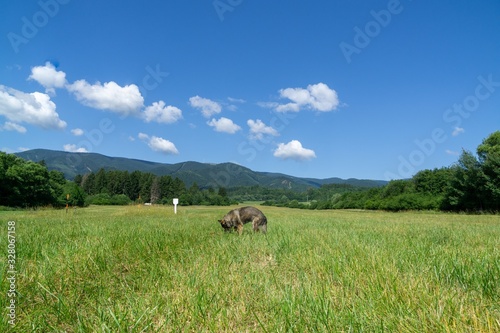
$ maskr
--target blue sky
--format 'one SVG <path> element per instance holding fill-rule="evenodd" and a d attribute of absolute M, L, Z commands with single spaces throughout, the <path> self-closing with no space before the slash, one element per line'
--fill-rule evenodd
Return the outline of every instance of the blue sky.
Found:
<path fill-rule="evenodd" d="M 484 138 L 500 128 L 500 4 L 497 0 L 473 1 L 426 1 L 422 0 L 358 1 L 349 0 L 285 1 L 218 0 L 212 1 L 94 1 L 40 0 L 42 1 L 3 1 L 0 28 L 0 148 L 8 153 L 37 148 L 89 152 L 168 163 L 195 161 L 210 163 L 234 162 L 258 171 L 280 172 L 301 177 L 387 179 L 410 177 L 419 170 L 447 166 L 456 162 L 462 149 L 474 151 Z"/>

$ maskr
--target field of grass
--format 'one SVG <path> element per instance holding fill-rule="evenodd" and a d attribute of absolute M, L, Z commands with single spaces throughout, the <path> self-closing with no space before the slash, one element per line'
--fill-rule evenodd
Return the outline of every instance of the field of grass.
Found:
<path fill-rule="evenodd" d="M 260 206 L 269 219 L 268 235 L 252 234 L 250 225 L 246 225 L 243 234 L 225 233 L 217 222 L 230 207 L 180 207 L 176 216 L 172 207 L 128 206 L 124 207 L 92 207 L 74 210 L 0 211 L 0 250 L 1 332 L 500 332 L 500 217 L 492 215 L 464 215 L 433 213 L 395 213 L 352 211 L 312 211 Z M 15 289 L 15 327 L 9 325 L 8 237 L 8 221 L 15 221 Z"/>

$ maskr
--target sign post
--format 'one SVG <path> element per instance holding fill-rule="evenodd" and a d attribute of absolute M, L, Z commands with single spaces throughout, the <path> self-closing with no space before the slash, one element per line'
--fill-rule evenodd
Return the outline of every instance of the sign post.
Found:
<path fill-rule="evenodd" d="M 178 198 L 174 198 L 173 201 L 174 209 L 174 213 L 177 214 L 177 207 L 179 200 Z"/>

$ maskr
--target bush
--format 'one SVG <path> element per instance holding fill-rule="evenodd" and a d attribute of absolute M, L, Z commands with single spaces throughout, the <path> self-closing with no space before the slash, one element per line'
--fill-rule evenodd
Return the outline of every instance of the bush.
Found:
<path fill-rule="evenodd" d="M 123 194 L 118 194 L 120 195 L 113 195 L 111 198 L 111 204 L 114 205 L 128 205 L 131 201 L 129 197 L 127 195 Z"/>
<path fill-rule="evenodd" d="M 91 204 L 98 205 L 111 205 L 111 196 L 107 193 L 101 193 L 99 194 L 98 194 L 90 196 L 87 197 L 86 204 L 91 205 Z"/>

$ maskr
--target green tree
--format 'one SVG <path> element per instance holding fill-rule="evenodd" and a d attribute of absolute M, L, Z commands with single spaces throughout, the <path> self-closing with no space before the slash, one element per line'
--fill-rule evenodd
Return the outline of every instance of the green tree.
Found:
<path fill-rule="evenodd" d="M 186 192 L 186 188 L 184 182 L 178 178 L 177 177 L 173 180 L 172 185 L 172 192 L 174 196 L 175 197 L 179 197 L 184 193 Z"/>
<path fill-rule="evenodd" d="M 107 191 L 108 177 L 106 170 L 102 167 L 95 175 L 95 187 L 96 193 L 105 193 L 109 191 Z"/>
<path fill-rule="evenodd" d="M 82 180 L 83 180 L 83 176 L 79 174 L 77 174 L 74 178 L 74 180 L 73 180 L 75 183 L 76 184 L 79 186 L 81 186 Z"/>
<path fill-rule="evenodd" d="M 10 184 L 10 194 L 7 202 L 12 206 L 33 207 L 48 205 L 54 203 L 54 191 L 50 185 L 49 173 L 45 166 L 32 162 L 20 162 L 9 167 L 5 175 L 7 179 L 7 183 Z"/>
<path fill-rule="evenodd" d="M 165 176 L 161 176 L 159 180 L 160 192 L 160 197 L 164 200 L 171 202 L 174 196 L 172 187 L 173 185 L 173 181 L 171 177 L 167 175 Z"/>
<path fill-rule="evenodd" d="M 227 192 L 226 188 L 222 187 L 221 186 L 218 190 L 218 195 L 224 198 L 228 196 L 227 193 Z"/>
<path fill-rule="evenodd" d="M 140 195 L 141 199 L 145 202 L 150 202 L 151 198 L 151 189 L 155 176 L 151 173 L 142 173 L 140 179 Z"/>
<path fill-rule="evenodd" d="M 126 190 L 126 194 L 130 199 L 134 201 L 137 200 L 140 194 L 141 184 L 140 186 L 141 180 L 141 172 L 137 171 L 133 171 L 130 175 Z"/>
<path fill-rule="evenodd" d="M 446 196 L 442 208 L 459 211 L 474 211 L 483 209 L 484 189 L 484 177 L 481 169 L 481 165 L 474 155 L 470 152 L 464 150 L 461 155 L 457 164 L 452 167 L 453 175 L 447 190 Z"/>
<path fill-rule="evenodd" d="M 12 195 L 14 190 L 15 185 L 15 180 L 8 176 L 7 173 L 10 167 L 23 163 L 23 160 L 12 154 L 7 154 L 3 152 L 0 152 L 0 204 L 8 206 L 13 206 L 13 199 Z"/>
<path fill-rule="evenodd" d="M 484 179 L 484 201 L 485 209 L 496 211 L 500 211 L 500 131 L 496 131 L 483 141 L 481 145 L 478 146 L 477 151 Z"/>
<path fill-rule="evenodd" d="M 62 194 L 59 196 L 59 200 L 60 206 L 64 206 L 67 202 L 69 206 L 73 206 L 84 207 L 85 205 L 86 195 L 82 188 L 75 183 L 76 182 L 66 181 L 65 185 L 64 185 Z M 69 200 L 66 198 L 69 193 Z"/>
<path fill-rule="evenodd" d="M 151 203 L 156 203 L 160 201 L 161 197 L 160 178 L 158 177 L 154 177 L 151 187 L 150 200 Z"/>
<path fill-rule="evenodd" d="M 92 171 L 92 173 L 86 174 L 82 177 L 81 187 L 83 188 L 84 192 L 88 195 L 93 195 L 98 193 L 95 184 L 95 175 Z"/>
<path fill-rule="evenodd" d="M 58 198 L 62 195 L 64 191 L 64 187 L 67 181 L 66 180 L 63 173 L 59 171 L 53 170 L 52 169 L 49 173 L 49 183 L 53 191 L 54 200 L 54 204 L 57 206 L 60 202 L 56 199 Z"/>

